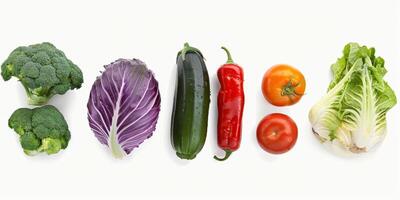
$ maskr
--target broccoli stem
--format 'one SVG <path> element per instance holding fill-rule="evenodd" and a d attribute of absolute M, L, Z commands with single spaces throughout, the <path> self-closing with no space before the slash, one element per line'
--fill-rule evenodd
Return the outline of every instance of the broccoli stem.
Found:
<path fill-rule="evenodd" d="M 38 154 L 38 151 L 32 150 L 25 150 L 24 148 L 24 153 L 29 156 L 34 156 Z"/>
<path fill-rule="evenodd" d="M 44 97 L 38 96 L 31 94 L 33 95 L 28 95 L 28 104 L 31 105 L 43 105 L 47 103 L 49 99 L 48 97 Z"/>
<path fill-rule="evenodd" d="M 50 98 L 51 97 L 42 96 L 38 96 L 34 94 L 24 85 L 24 88 L 26 93 L 28 97 L 28 104 L 30 105 L 34 105 L 38 106 L 46 104 Z"/>

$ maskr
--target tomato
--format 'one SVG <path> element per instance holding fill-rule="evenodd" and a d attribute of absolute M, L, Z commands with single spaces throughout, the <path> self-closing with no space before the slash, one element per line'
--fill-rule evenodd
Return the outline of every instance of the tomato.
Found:
<path fill-rule="evenodd" d="M 292 105 L 298 102 L 304 94 L 306 85 L 305 79 L 303 75 L 300 71 L 293 67 L 285 64 L 279 64 L 281 65 L 276 65 L 270 68 L 264 75 L 262 83 L 262 91 L 266 100 L 272 104 L 276 106 L 285 106 Z"/>
<path fill-rule="evenodd" d="M 298 134 L 298 130 L 296 125 L 294 121 L 288 116 L 283 114 L 277 113 L 273 113 L 263 118 L 260 122 L 257 128 L 257 139 L 260 146 L 266 151 L 270 153 L 277 154 L 281 154 L 286 152 L 290 150 L 295 144 L 297 140 Z"/>

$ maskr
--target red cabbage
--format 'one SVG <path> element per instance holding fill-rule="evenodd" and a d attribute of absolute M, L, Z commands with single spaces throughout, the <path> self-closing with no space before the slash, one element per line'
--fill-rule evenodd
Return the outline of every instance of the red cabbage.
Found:
<path fill-rule="evenodd" d="M 120 59 L 104 67 L 105 71 L 97 78 L 92 87 L 87 107 L 89 124 L 97 139 L 103 144 L 108 146 L 115 157 L 120 158 L 131 153 L 132 150 L 137 147 L 146 139 L 152 136 L 154 130 L 155 130 L 160 108 L 161 99 L 158 87 L 158 83 L 153 74 L 146 66 L 143 62 L 137 59 L 130 60 L 124 59 Z"/>

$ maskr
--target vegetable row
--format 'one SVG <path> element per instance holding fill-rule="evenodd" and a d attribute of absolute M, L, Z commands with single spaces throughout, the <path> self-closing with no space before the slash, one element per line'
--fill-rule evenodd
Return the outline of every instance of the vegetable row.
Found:
<path fill-rule="evenodd" d="M 310 110 L 309 117 L 312 127 L 312 132 L 318 139 L 336 152 L 345 153 L 356 153 L 367 152 L 381 142 L 386 134 L 386 114 L 397 102 L 395 93 L 383 78 L 386 73 L 384 58 L 375 56 L 375 49 L 349 42 L 344 48 L 343 55 L 331 67 L 333 78 L 328 88 L 328 92 Z M 5 82 L 15 76 L 21 83 L 27 95 L 29 104 L 38 107 L 31 108 L 19 108 L 9 117 L 8 125 L 17 133 L 24 152 L 28 155 L 35 155 L 39 153 L 55 154 L 66 148 L 71 137 L 68 125 L 61 112 L 54 106 L 45 104 L 55 95 L 62 95 L 71 90 L 80 88 L 83 82 L 82 72 L 63 52 L 50 43 L 43 43 L 15 48 L 1 66 L 1 74 Z M 129 154 L 144 141 L 152 136 L 159 116 L 161 99 L 157 81 L 153 72 L 139 59 L 119 59 L 103 67 L 104 71 L 98 76 L 92 86 L 87 104 L 89 125 L 98 141 L 109 148 L 113 156 L 121 158 Z M 193 160 L 202 149 L 206 140 L 210 99 L 210 83 L 206 63 L 200 50 L 185 43 L 184 48 L 178 52 L 176 60 L 177 72 L 170 133 L 171 143 L 179 158 Z M 222 47 L 228 57 L 227 62 L 220 67 L 217 72 L 220 88 L 218 94 L 218 121 L 217 132 L 218 146 L 226 152 L 223 157 L 213 156 L 218 161 L 225 160 L 240 147 L 241 139 L 243 113 L 245 108 L 244 69 L 234 62 L 228 48 Z M 275 106 L 290 106 L 300 101 L 306 90 L 306 81 L 304 75 L 297 69 L 289 65 L 280 64 L 272 67 L 265 72 L 261 86 L 261 91 L 268 102 Z M 298 136 L 298 129 L 294 120 L 282 113 L 273 113 L 264 117 L 259 123 L 256 136 L 261 148 L 270 153 L 279 154 L 289 151 L 296 143 Z"/>

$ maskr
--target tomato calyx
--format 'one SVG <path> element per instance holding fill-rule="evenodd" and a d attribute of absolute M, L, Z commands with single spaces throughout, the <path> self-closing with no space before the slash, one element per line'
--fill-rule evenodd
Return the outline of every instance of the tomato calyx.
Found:
<path fill-rule="evenodd" d="M 288 96 L 288 97 L 292 103 L 293 102 L 295 101 L 291 98 L 297 96 L 301 96 L 305 94 L 303 94 L 297 93 L 296 88 L 300 86 L 300 83 L 298 83 L 294 84 L 291 78 L 282 88 L 281 95 L 282 96 Z"/>

